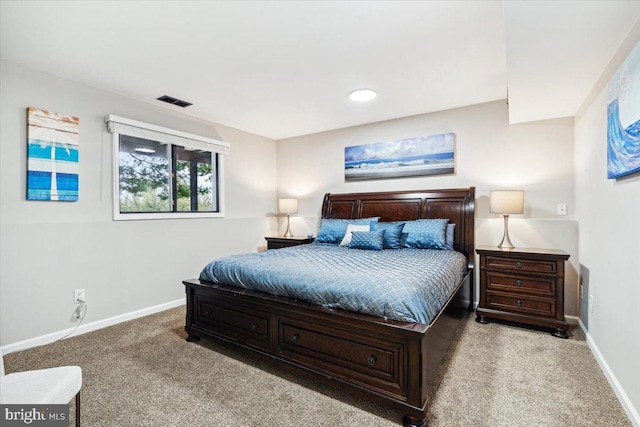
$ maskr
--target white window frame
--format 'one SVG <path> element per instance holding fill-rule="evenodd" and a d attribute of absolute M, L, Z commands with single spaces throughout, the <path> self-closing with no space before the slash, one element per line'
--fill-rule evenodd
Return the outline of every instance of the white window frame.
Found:
<path fill-rule="evenodd" d="M 229 152 L 230 144 L 226 142 L 213 139 L 121 117 L 109 114 L 105 119 L 108 131 L 112 133 L 113 199 L 113 220 L 117 221 L 122 220 L 179 219 L 186 218 L 215 218 L 224 217 L 225 196 L 224 185 L 224 163 L 225 155 Z M 218 154 L 217 180 L 218 194 L 218 212 L 160 212 L 138 213 L 120 213 L 119 150 L 119 142 L 121 134 L 160 142 L 162 144 L 171 144 Z"/>

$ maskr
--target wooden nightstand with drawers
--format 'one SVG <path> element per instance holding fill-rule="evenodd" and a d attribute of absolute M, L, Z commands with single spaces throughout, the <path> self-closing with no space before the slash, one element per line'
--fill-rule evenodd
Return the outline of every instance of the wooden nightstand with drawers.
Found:
<path fill-rule="evenodd" d="M 488 323 L 491 318 L 550 328 L 554 330 L 552 335 L 562 338 L 568 338 L 567 332 L 569 328 L 564 316 L 564 288 L 565 262 L 569 257 L 569 253 L 559 250 L 521 248 L 502 250 L 496 247 L 481 246 L 475 250 L 480 255 L 480 300 L 476 313 L 478 323 Z"/>
<path fill-rule="evenodd" d="M 307 237 L 264 237 L 267 241 L 267 249 L 277 249 L 294 246 L 312 243 L 315 240 L 312 236 L 311 238 Z"/>

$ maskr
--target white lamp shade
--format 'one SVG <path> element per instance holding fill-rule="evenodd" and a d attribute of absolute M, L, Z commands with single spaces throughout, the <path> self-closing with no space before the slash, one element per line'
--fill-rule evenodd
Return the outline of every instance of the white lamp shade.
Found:
<path fill-rule="evenodd" d="M 298 200 L 296 199 L 279 199 L 278 203 L 279 213 L 284 214 L 294 214 L 298 213 Z"/>
<path fill-rule="evenodd" d="M 524 208 L 524 191 L 520 190 L 502 190 L 500 191 L 491 191 L 490 196 L 490 212 L 500 214 L 523 214 Z"/>

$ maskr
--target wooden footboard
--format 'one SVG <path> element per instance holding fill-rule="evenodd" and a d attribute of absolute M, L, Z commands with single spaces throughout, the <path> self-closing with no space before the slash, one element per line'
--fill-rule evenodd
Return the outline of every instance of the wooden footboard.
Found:
<path fill-rule="evenodd" d="M 303 302 L 242 289 L 195 280 L 184 281 L 187 299 L 186 331 L 190 342 L 203 337 L 219 340 L 247 349 L 275 361 L 284 367 L 298 371 L 318 381 L 333 384 L 350 393 L 396 408 L 405 414 L 404 423 L 409 426 L 425 425 L 428 388 L 449 346 L 467 306 L 468 275 L 432 325 L 390 321 L 367 315 L 353 313 L 339 309 L 330 309 Z"/>

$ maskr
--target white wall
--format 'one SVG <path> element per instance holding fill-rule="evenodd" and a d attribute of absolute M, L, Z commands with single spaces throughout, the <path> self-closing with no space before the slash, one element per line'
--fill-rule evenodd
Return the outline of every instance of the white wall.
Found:
<path fill-rule="evenodd" d="M 3 62 L 1 66 L 0 143 L 1 165 L 0 198 L 0 344 L 5 345 L 73 327 L 71 319 L 73 289 L 85 288 L 89 304 L 85 324 L 183 298 L 185 292 L 180 280 L 196 277 L 204 265 L 213 258 L 230 254 L 254 251 L 265 243 L 263 239 L 276 224 L 268 215 L 276 210 L 276 146 L 275 141 L 212 123 L 188 119 L 181 113 L 137 101 Z M 108 113 L 230 142 L 231 150 L 226 162 L 226 217 L 222 219 L 180 219 L 112 222 L 112 193 L 111 136 L 106 130 L 104 118 Z M 26 109 L 29 105 L 79 117 L 80 123 L 79 201 L 74 203 L 26 201 Z"/>
<path fill-rule="evenodd" d="M 594 353 L 600 353 L 605 370 L 615 388 L 617 382 L 620 388 L 616 390 L 627 405 L 626 409 L 636 425 L 640 425 L 640 331 L 638 325 L 638 303 L 640 296 L 640 176 L 636 174 L 626 179 L 612 180 L 607 179 L 607 98 L 606 83 L 640 39 L 640 21 L 617 53 L 576 118 L 575 129 L 575 162 L 577 215 L 579 220 L 579 248 L 582 277 L 585 288 L 581 321 L 586 326 Z M 587 295 L 592 295 L 594 299 L 593 314 L 588 310 Z"/>
<path fill-rule="evenodd" d="M 477 105 L 277 141 L 278 180 L 279 196 L 294 196 L 300 199 L 299 216 L 292 218 L 292 228 L 295 234 L 317 233 L 323 194 L 327 192 L 345 192 L 476 187 L 476 245 L 496 245 L 502 237 L 503 223 L 501 217 L 489 213 L 488 198 L 491 189 L 525 189 L 525 215 L 513 215 L 510 220 L 510 235 L 515 246 L 563 249 L 571 255 L 565 292 L 566 315 L 578 315 L 577 294 L 578 246 L 574 204 L 573 119 L 563 119 L 515 125 L 508 125 L 508 109 L 505 100 Z M 452 175 L 348 182 L 344 182 L 344 147 L 440 133 L 453 131 L 456 135 L 456 173 Z M 568 215 L 563 217 L 556 216 L 556 205 L 560 203 L 567 204 Z"/>

